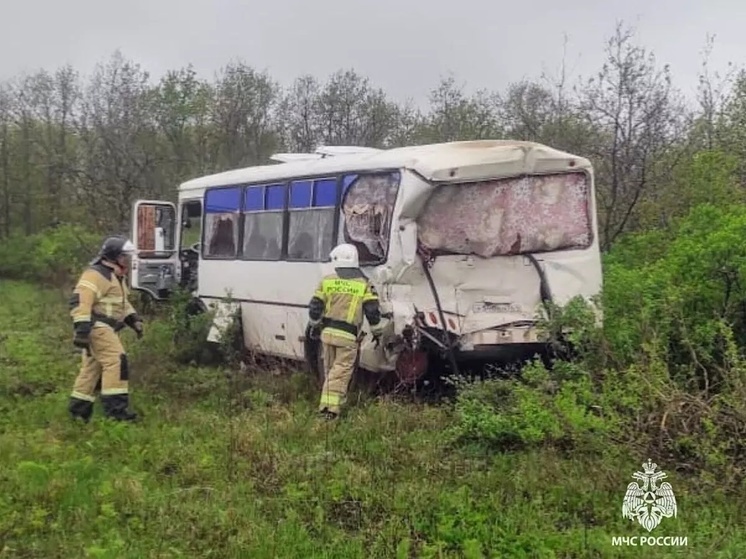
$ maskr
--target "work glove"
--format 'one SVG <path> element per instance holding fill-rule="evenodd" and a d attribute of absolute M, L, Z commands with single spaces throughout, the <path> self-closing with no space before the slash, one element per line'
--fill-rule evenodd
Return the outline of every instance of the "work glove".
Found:
<path fill-rule="evenodd" d="M 138 339 L 141 339 L 143 335 L 143 325 L 142 321 L 138 321 L 134 323 L 132 327 L 136 334 Z"/>
<path fill-rule="evenodd" d="M 374 343 L 374 347 L 377 348 L 379 347 L 381 338 L 383 332 L 379 329 L 371 329 L 371 331 L 372 339 Z"/>
<path fill-rule="evenodd" d="M 90 323 L 79 323 L 75 325 L 73 341 L 73 346 L 84 349 L 89 356 L 90 354 L 90 330 L 91 328 Z"/>
<path fill-rule="evenodd" d="M 136 333 L 138 339 L 141 339 L 143 335 L 143 323 L 140 317 L 135 314 L 131 314 L 125 318 L 124 322 L 128 326 Z"/>
<path fill-rule="evenodd" d="M 307 326 L 307 330 L 309 338 L 315 340 L 320 338 L 321 332 L 321 320 L 317 321 L 309 320 Z"/>
<path fill-rule="evenodd" d="M 388 320 L 382 318 L 375 326 L 371 325 L 370 331 L 371 331 L 372 338 L 375 343 L 375 347 L 378 348 L 380 344 L 381 339 L 388 324 Z"/>

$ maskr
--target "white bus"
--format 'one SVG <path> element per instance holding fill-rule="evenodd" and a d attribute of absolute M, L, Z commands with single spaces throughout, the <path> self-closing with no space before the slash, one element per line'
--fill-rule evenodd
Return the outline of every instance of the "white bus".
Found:
<path fill-rule="evenodd" d="M 433 359 L 455 365 L 468 359 L 500 360 L 502 356 L 534 353 L 544 348 L 535 316 L 547 299 L 559 305 L 578 295 L 589 300 L 601 291 L 602 281 L 593 169 L 589 160 L 536 143 L 483 139 L 389 149 L 326 147 L 313 154 L 282 154 L 272 157 L 277 163 L 228 171 L 190 180 L 179 186 L 178 206 L 166 201 L 138 200 L 133 210 L 132 237 L 139 251 L 133 263 L 132 287 L 163 300 L 177 283 L 191 286 L 195 299 L 218 310 L 215 327 L 228 310 L 238 310 L 245 349 L 258 354 L 305 361 L 315 370 L 317 363 L 316 343 L 306 338 L 307 306 L 318 282 L 328 270 L 329 252 L 337 243 L 348 242 L 359 248 L 361 267 L 376 287 L 391 328 L 379 345 L 367 333 L 361 344 L 360 367 L 373 372 L 395 371 L 412 379 L 422 374 Z M 209 339 L 216 342 L 219 334 L 214 326 Z"/>

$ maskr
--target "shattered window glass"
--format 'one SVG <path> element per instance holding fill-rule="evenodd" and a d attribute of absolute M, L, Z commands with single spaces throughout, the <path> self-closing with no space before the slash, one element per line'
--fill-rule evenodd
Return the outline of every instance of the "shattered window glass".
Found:
<path fill-rule="evenodd" d="M 210 213 L 205 216 L 205 256 L 209 257 L 230 258 L 235 257 L 238 237 L 238 214 L 224 214 Z"/>
<path fill-rule="evenodd" d="M 585 172 L 542 176 L 530 176 L 468 184 L 440 186 L 429 199 L 418 220 L 418 240 L 426 249 L 459 254 L 475 254 L 483 257 L 586 248 L 591 242 L 591 227 L 589 211 L 589 185 Z"/>
<path fill-rule="evenodd" d="M 142 204 L 137 207 L 138 234 L 137 245 L 140 250 L 138 257 L 143 258 L 168 258 L 174 247 L 175 221 L 175 212 L 172 207 L 159 204 Z M 156 228 L 162 228 L 164 236 L 164 251 L 159 252 L 155 251 L 156 245 Z"/>
<path fill-rule="evenodd" d="M 203 253 L 204 257 L 233 258 L 237 255 L 238 235 L 238 227 L 240 203 L 240 187 L 235 187 L 209 189 L 205 196 L 205 221 Z"/>
<path fill-rule="evenodd" d="M 363 174 L 351 183 L 347 191 L 342 208 L 344 223 L 344 240 L 358 247 L 360 264 L 376 263 L 385 257 L 389 243 L 391 221 L 399 185 L 399 172 L 390 173 Z"/>

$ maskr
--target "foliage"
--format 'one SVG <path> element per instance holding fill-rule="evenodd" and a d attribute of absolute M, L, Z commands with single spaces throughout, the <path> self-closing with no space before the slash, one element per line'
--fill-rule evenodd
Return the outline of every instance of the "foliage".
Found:
<path fill-rule="evenodd" d="M 28 236 L 18 234 L 4 240 L 0 245 L 0 277 L 35 281 L 56 285 L 66 285 L 74 278 L 99 250 L 102 240 L 99 236 L 80 226 L 71 224 L 65 224 Z"/>
<path fill-rule="evenodd" d="M 591 390 L 587 376 L 576 364 L 562 364 L 552 373 L 583 389 L 572 395 L 568 383 L 561 397 L 553 399 L 525 387 L 516 389 L 522 409 L 534 411 L 535 421 L 513 412 L 502 426 L 481 409 L 481 433 L 497 434 L 505 425 L 535 446 L 510 453 L 493 438 L 492 450 L 454 446 L 447 430 L 459 416 L 469 417 L 468 400 L 476 401 L 478 389 L 466 388 L 455 417 L 449 407 L 383 400 L 355 405 L 344 421 L 333 425 L 315 418 L 316 392 L 305 373 L 223 376 L 220 369 L 175 364 L 171 359 L 172 325 L 166 316 L 148 319 L 142 342 L 127 330 L 122 337 L 132 356 L 134 406 L 144 419 L 135 426 L 104 422 L 98 403 L 90 425 L 73 424 L 66 417 L 67 396 L 80 358 L 71 346 L 64 299 L 57 293 L 21 283 L 2 281 L 3 302 L 0 306 L 0 362 L 0 556 L 17 557 L 379 557 L 627 557 L 629 550 L 611 545 L 611 536 L 648 534 L 618 514 L 626 485 L 648 455 L 633 448 L 600 447 L 593 453 L 538 446 L 542 431 L 589 440 L 584 431 L 604 426 L 599 417 L 581 413 Z M 680 500 L 678 518 L 665 519 L 659 534 L 688 536 L 687 557 L 740 556 L 745 552 L 739 523 L 744 503 L 739 492 L 726 499 L 675 469 L 674 460 L 658 458 Z M 524 376 L 533 387 L 548 384 L 547 372 L 537 363 Z M 649 557 L 667 557 L 668 549 L 648 548 Z M 486 383 L 482 399 L 499 384 Z"/>
<path fill-rule="evenodd" d="M 746 317 L 743 312 L 746 296 L 742 286 L 746 253 L 741 240 L 746 232 L 746 205 L 720 206 L 705 204 L 697 207 L 668 233 L 665 241 L 659 232 L 642 234 L 621 246 L 619 251 L 612 251 L 606 260 L 605 305 L 624 310 L 610 315 L 606 323 L 613 350 L 626 363 L 632 363 L 639 348 L 654 335 L 665 350 L 664 356 L 672 370 L 687 364 L 696 365 L 699 370 L 725 367 L 727 359 L 726 346 L 730 331 L 739 347 L 746 343 Z M 655 247 L 658 258 L 651 257 L 650 247 Z"/>
<path fill-rule="evenodd" d="M 118 51 L 99 63 L 91 75 L 84 77 L 69 65 L 53 71 L 43 70 L 0 83 L 0 237 L 41 232 L 49 222 L 76 223 L 101 235 L 128 228 L 132 203 L 139 198 L 174 200 L 178 183 L 195 177 L 239 167 L 270 163 L 269 156 L 276 152 L 309 152 L 320 145 L 341 144 L 384 148 L 431 142 L 484 139 L 507 139 L 540 142 L 593 160 L 602 246 L 609 249 L 623 233 L 668 223 L 671 218 L 685 214 L 692 205 L 730 196 L 737 189 L 721 187 L 724 173 L 743 179 L 744 76 L 718 85 L 704 68 L 701 82 L 698 111 L 689 111 L 681 94 L 673 87 L 669 67 L 637 42 L 633 31 L 618 23 L 606 41 L 603 64 L 594 74 L 570 82 L 563 62 L 559 77 L 542 76 L 509 84 L 504 91 L 470 91 L 453 76 L 445 76 L 432 88 L 427 108 L 393 101 L 386 92 L 352 69 L 341 69 L 324 78 L 304 74 L 285 87 L 246 61 L 237 60 L 225 65 L 212 80 L 199 77 L 191 65 L 173 70 L 154 83 L 147 70 Z M 699 151 L 730 159 L 724 166 L 720 160 L 700 161 Z M 689 166 L 706 166 L 713 174 L 703 176 Z"/>
<path fill-rule="evenodd" d="M 703 203 L 665 232 L 657 231 L 626 237 L 605 259 L 604 297 L 595 303 L 603 310 L 603 327 L 596 327 L 593 308 L 578 299 L 556 313 L 545 325 L 560 349 L 572 348 L 571 360 L 556 360 L 550 370 L 538 361 L 525 366 L 517 379 L 461 382 L 456 404 L 457 423 L 449 430 L 452 443 L 487 448 L 513 448 L 552 447 L 591 455 L 597 452 L 613 453 L 621 450 L 620 443 L 629 451 L 667 458 L 727 487 L 738 486 L 746 477 L 741 427 L 746 423 L 746 313 L 746 295 L 742 288 L 746 270 L 746 249 L 741 241 L 746 233 L 746 205 L 718 206 Z M 558 332 L 570 332 L 561 339 Z"/>

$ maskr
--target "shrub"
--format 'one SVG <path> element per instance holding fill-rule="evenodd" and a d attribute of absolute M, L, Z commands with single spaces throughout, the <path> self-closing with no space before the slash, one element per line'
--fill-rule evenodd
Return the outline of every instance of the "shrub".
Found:
<path fill-rule="evenodd" d="M 87 263 L 97 253 L 101 243 L 101 235 L 92 232 L 80 226 L 72 224 L 65 224 L 30 236 L 16 235 L 3 240 L 0 244 L 0 278 L 33 281 L 56 286 L 67 286 Z"/>
<path fill-rule="evenodd" d="M 451 430 L 452 441 L 491 447 L 532 446 L 547 444 L 590 449 L 615 448 L 673 458 L 693 469 L 700 468 L 733 484 L 745 475 L 742 464 L 746 454 L 741 432 L 746 420 L 746 288 L 746 206 L 720 207 L 706 204 L 696 207 L 667 233 L 657 231 L 628 236 L 605 258 L 604 294 L 600 302 L 604 317 L 603 328 L 596 328 L 589 307 L 579 299 L 556 311 L 545 326 L 553 334 L 569 327 L 567 339 L 575 350 L 572 361 L 556 361 L 550 372 L 535 361 L 524 368 L 520 379 L 505 381 L 461 382 L 456 404 L 457 425 Z"/>

